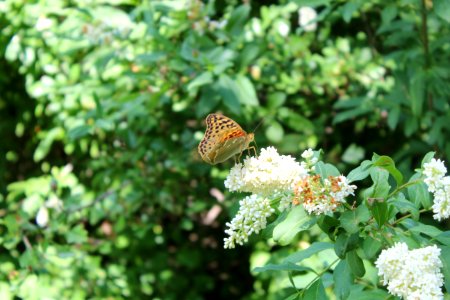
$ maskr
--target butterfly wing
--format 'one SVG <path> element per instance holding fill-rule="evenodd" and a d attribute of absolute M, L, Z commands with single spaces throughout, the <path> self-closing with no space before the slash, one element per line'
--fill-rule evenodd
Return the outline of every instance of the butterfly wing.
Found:
<path fill-rule="evenodd" d="M 219 114 L 211 114 L 207 116 L 206 121 L 207 126 L 204 137 L 198 146 L 198 150 L 203 160 L 211 164 L 216 164 L 224 161 L 248 147 L 248 143 L 253 139 L 249 140 L 249 136 L 236 122 L 229 118 Z"/>

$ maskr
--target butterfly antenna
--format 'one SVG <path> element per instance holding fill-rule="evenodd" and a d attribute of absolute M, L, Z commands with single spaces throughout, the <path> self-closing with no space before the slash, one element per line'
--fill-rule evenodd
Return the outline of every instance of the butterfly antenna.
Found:
<path fill-rule="evenodd" d="M 256 132 L 256 131 L 261 124 L 265 121 L 265 118 L 262 118 L 261 120 L 254 129 L 253 132 L 253 133 Z"/>

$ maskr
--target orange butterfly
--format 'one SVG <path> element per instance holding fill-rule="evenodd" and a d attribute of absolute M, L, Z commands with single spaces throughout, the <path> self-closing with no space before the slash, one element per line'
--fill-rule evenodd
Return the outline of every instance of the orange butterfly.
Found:
<path fill-rule="evenodd" d="M 207 115 L 206 122 L 207 126 L 204 137 L 198 146 L 198 151 L 204 161 L 213 165 L 223 162 L 248 148 L 255 148 L 248 145 L 254 140 L 254 134 L 245 132 L 236 122 L 229 118 L 220 114 L 214 114 L 216 113 Z"/>

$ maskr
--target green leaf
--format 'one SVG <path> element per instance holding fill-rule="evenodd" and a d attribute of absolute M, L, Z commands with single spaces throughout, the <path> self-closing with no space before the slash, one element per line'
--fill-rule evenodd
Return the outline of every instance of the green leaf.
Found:
<path fill-rule="evenodd" d="M 315 7 L 323 5 L 329 5 L 330 1 L 331 0 L 295 0 L 294 2 L 301 7 L 302 6 L 306 6 Z"/>
<path fill-rule="evenodd" d="M 238 74 L 236 77 L 236 82 L 238 95 L 240 103 L 249 105 L 250 106 L 255 106 L 259 105 L 259 103 L 253 83 L 245 76 Z"/>
<path fill-rule="evenodd" d="M 425 155 L 423 159 L 422 158 L 421 166 L 423 169 L 423 166 L 425 163 L 429 163 L 430 162 L 433 157 L 434 159 L 435 153 L 436 152 L 432 151 L 430 152 L 429 152 Z"/>
<path fill-rule="evenodd" d="M 400 106 L 395 106 L 390 110 L 388 114 L 387 123 L 390 129 L 393 130 L 396 128 L 400 117 L 400 111 L 401 113 Z"/>
<path fill-rule="evenodd" d="M 220 98 L 215 91 L 211 88 L 207 86 L 203 86 L 201 90 L 201 95 L 199 103 L 198 102 L 196 113 L 197 117 L 202 117 L 214 111 L 214 108 L 219 104 L 220 100 Z"/>
<path fill-rule="evenodd" d="M 388 204 L 384 199 L 377 198 L 373 198 L 373 199 L 368 200 L 370 211 L 371 211 L 374 218 L 379 226 L 381 227 L 389 220 L 391 209 Z M 373 202 L 370 204 L 371 200 Z"/>
<path fill-rule="evenodd" d="M 336 167 L 330 164 L 326 164 L 321 161 L 320 160 L 317 164 L 316 162 L 315 169 L 316 173 L 321 176 L 322 179 L 325 179 L 329 177 L 330 176 L 340 176 L 341 173 L 339 171 Z"/>
<path fill-rule="evenodd" d="M 381 14 L 382 18 L 382 23 L 385 24 L 389 24 L 397 15 L 397 8 L 395 5 L 391 4 L 391 5 L 386 6 L 383 10 Z"/>
<path fill-rule="evenodd" d="M 437 240 L 443 244 L 447 246 L 450 246 L 450 231 L 445 231 L 434 237 Z"/>
<path fill-rule="evenodd" d="M 407 138 L 408 137 L 409 137 L 418 130 L 419 126 L 419 122 L 418 117 L 415 117 L 411 116 L 407 118 L 405 122 L 405 127 L 404 132 Z"/>
<path fill-rule="evenodd" d="M 358 247 L 359 237 L 358 233 L 353 234 L 349 235 L 345 233 L 341 233 L 337 238 L 334 247 L 336 254 L 339 258 L 344 259 L 347 252 L 352 250 Z"/>
<path fill-rule="evenodd" d="M 344 121 L 355 118 L 359 116 L 365 115 L 373 112 L 373 108 L 371 107 L 365 106 L 361 106 L 356 108 L 337 113 L 335 117 L 333 118 L 333 122 L 331 122 L 335 125 Z"/>
<path fill-rule="evenodd" d="M 8 233 L 9 234 L 14 235 L 18 235 L 20 234 L 19 229 L 20 229 L 19 225 L 20 225 L 17 221 L 17 217 L 11 214 L 8 214 L 3 218 L 2 223 L 7 227 Z"/>
<path fill-rule="evenodd" d="M 224 105 L 233 113 L 239 115 L 241 112 L 241 104 L 239 100 L 239 97 L 237 93 L 237 88 L 235 83 L 227 74 L 220 75 L 215 87 L 222 98 Z"/>
<path fill-rule="evenodd" d="M 87 241 L 88 233 L 81 224 L 69 230 L 66 234 L 67 243 L 72 244 L 79 244 L 83 243 Z"/>
<path fill-rule="evenodd" d="M 300 296 L 299 296 L 298 292 L 294 292 L 294 293 L 283 299 L 286 300 L 298 300 Z"/>
<path fill-rule="evenodd" d="M 388 204 L 390 204 L 397 209 L 400 213 L 404 214 L 405 213 L 410 212 L 416 221 L 419 217 L 419 211 L 416 205 L 413 203 L 407 200 L 403 194 L 404 193 L 399 193 L 396 197 L 388 200 Z"/>
<path fill-rule="evenodd" d="M 370 167 L 372 166 L 372 162 L 368 160 L 366 160 L 362 162 L 361 165 L 351 171 L 350 172 L 347 176 L 347 177 L 350 182 L 359 181 L 364 179 L 368 177 L 370 173 Z"/>
<path fill-rule="evenodd" d="M 258 56 L 260 51 L 260 47 L 258 45 L 251 43 L 253 44 L 247 44 L 244 48 L 239 56 L 240 64 L 240 68 L 244 69 L 250 65 L 254 64 Z"/>
<path fill-rule="evenodd" d="M 328 299 L 326 295 L 324 287 L 321 278 L 318 278 L 307 290 L 306 289 L 302 299 L 305 300 L 326 300 Z"/>
<path fill-rule="evenodd" d="M 411 78 L 410 83 L 410 91 L 409 89 L 410 96 L 410 100 L 411 110 L 414 116 L 419 117 L 423 116 L 422 115 L 423 108 L 423 104 L 425 100 L 425 84 L 424 79 L 421 73 L 419 72 L 420 73 L 415 73 L 415 75 Z"/>
<path fill-rule="evenodd" d="M 266 128 L 265 133 L 266 136 L 268 140 L 274 143 L 278 143 L 282 141 L 284 136 L 284 130 L 282 126 L 278 122 L 274 121 L 272 121 L 270 125 Z"/>
<path fill-rule="evenodd" d="M 364 158 L 365 152 L 364 148 L 353 143 L 344 151 L 344 152 L 342 156 L 342 161 L 349 164 L 353 164 L 353 165 L 357 164 Z"/>
<path fill-rule="evenodd" d="M 292 209 L 287 216 L 286 219 L 281 222 L 274 228 L 273 233 L 273 237 L 275 241 L 281 245 L 286 245 L 290 243 L 297 233 L 308 229 L 313 226 L 316 222 L 316 218 L 309 215 L 304 209 L 301 205 Z"/>
<path fill-rule="evenodd" d="M 343 7 L 342 12 L 342 16 L 345 22 L 348 23 L 349 23 L 352 17 L 353 13 L 359 9 L 359 4 L 355 2 L 351 1 L 348 1 Z"/>
<path fill-rule="evenodd" d="M 337 227 L 341 224 L 340 223 L 336 218 L 325 215 L 326 216 L 321 216 L 318 221 L 318 225 L 322 230 L 325 233 L 329 235 L 330 239 L 334 240 L 335 239 L 334 235 L 336 232 Z"/>
<path fill-rule="evenodd" d="M 375 290 L 365 290 L 361 291 L 357 290 L 356 291 L 352 291 L 347 299 L 369 300 L 380 299 L 390 299 L 391 295 L 386 291 L 381 289 L 377 289 Z"/>
<path fill-rule="evenodd" d="M 192 90 L 207 84 L 211 84 L 213 81 L 213 76 L 211 72 L 204 72 L 202 73 L 194 79 L 187 85 L 187 89 L 188 91 L 192 91 Z"/>
<path fill-rule="evenodd" d="M 275 92 L 268 95 L 267 104 L 268 109 L 273 110 L 271 109 L 276 109 L 280 107 L 285 103 L 287 96 L 285 93 L 281 92 Z"/>
<path fill-rule="evenodd" d="M 351 271 L 349 264 L 345 260 L 341 260 L 337 265 L 333 271 L 334 287 L 334 292 L 338 300 L 339 299 L 346 299 L 350 292 L 350 288 L 353 283 L 354 277 Z"/>
<path fill-rule="evenodd" d="M 90 125 L 82 125 L 75 127 L 68 131 L 68 138 L 71 140 L 76 140 L 89 134 L 92 132 L 92 126 Z"/>
<path fill-rule="evenodd" d="M 328 242 L 315 242 L 306 249 L 298 251 L 298 252 L 292 254 L 285 258 L 283 262 L 286 263 L 297 263 L 315 254 L 324 250 L 333 248 L 333 244 Z"/>
<path fill-rule="evenodd" d="M 20 255 L 19 259 L 19 263 L 21 267 L 25 269 L 28 268 L 32 269 L 38 267 L 39 265 L 39 258 L 35 250 L 31 249 L 27 249 Z"/>
<path fill-rule="evenodd" d="M 399 170 L 395 167 L 395 162 L 390 157 L 386 156 L 379 156 L 373 163 L 374 166 L 377 166 L 382 168 L 388 171 L 394 178 L 396 180 L 397 186 L 400 186 L 403 182 L 403 176 Z"/>
<path fill-rule="evenodd" d="M 35 162 L 41 161 L 42 159 L 46 157 L 49 152 L 52 145 L 55 140 L 61 140 L 64 136 L 65 132 L 63 128 L 59 127 L 53 127 L 52 129 L 48 131 L 44 138 L 41 141 L 35 150 L 33 158 Z"/>
<path fill-rule="evenodd" d="M 364 223 L 368 221 L 370 217 L 370 213 L 368 207 L 362 204 L 358 206 L 356 210 L 347 211 L 343 213 L 339 219 L 340 219 L 341 226 L 349 233 L 352 234 L 358 232 L 359 232 L 359 225 L 360 223 Z"/>
<path fill-rule="evenodd" d="M 449 23 L 450 23 L 450 2 L 447 0 L 434 0 L 433 3 L 433 9 L 436 14 L 437 15 L 444 20 Z"/>
<path fill-rule="evenodd" d="M 444 285 L 447 291 L 450 291 L 450 247 L 446 246 L 448 247 L 439 247 L 441 248 L 440 261 L 441 259 L 443 265 L 442 272 L 444 276 Z"/>
<path fill-rule="evenodd" d="M 365 272 L 365 270 L 364 265 L 362 260 L 358 255 L 355 249 L 354 251 L 347 252 L 346 256 L 346 260 L 349 265 L 352 272 L 355 276 L 360 278 L 364 276 Z"/>
<path fill-rule="evenodd" d="M 414 184 L 407 187 L 408 195 L 410 200 L 414 203 L 416 207 L 422 206 L 426 209 L 430 209 L 432 205 L 432 201 L 428 189 L 427 185 L 423 182 L 418 182 Z M 421 176 L 420 174 L 416 173 L 411 178 L 408 182 L 412 182 L 422 177 Z"/>
<path fill-rule="evenodd" d="M 279 271 L 289 271 L 306 272 L 310 272 L 314 271 L 311 268 L 307 267 L 300 266 L 290 262 L 285 262 L 281 264 L 268 264 L 262 267 L 257 267 L 252 270 L 254 272 Z"/>
<path fill-rule="evenodd" d="M 364 237 L 363 247 L 363 251 L 367 259 L 372 259 L 380 250 L 383 244 L 379 241 L 369 236 L 368 235 L 365 239 Z"/>
<path fill-rule="evenodd" d="M 365 190 L 363 193 L 364 198 L 378 198 L 383 199 L 387 197 L 389 193 L 390 187 L 388 180 L 389 175 L 388 171 L 385 170 L 379 167 L 375 167 L 370 169 L 370 175 L 373 183 L 372 186 Z"/>
<path fill-rule="evenodd" d="M 136 58 L 136 62 L 139 64 L 150 65 L 155 65 L 153 64 L 161 60 L 167 56 L 168 55 L 164 52 L 152 52 L 154 53 L 139 54 Z"/>
<path fill-rule="evenodd" d="M 250 5 L 246 5 L 244 4 L 235 9 L 228 20 L 226 27 L 226 30 L 231 33 L 231 34 L 236 36 L 241 34 L 243 28 L 250 13 Z"/>
<path fill-rule="evenodd" d="M 430 225 L 426 225 L 421 223 L 418 223 L 418 225 L 414 227 L 409 228 L 409 231 L 421 234 L 424 234 L 434 238 L 442 234 L 442 231 L 435 227 Z"/>

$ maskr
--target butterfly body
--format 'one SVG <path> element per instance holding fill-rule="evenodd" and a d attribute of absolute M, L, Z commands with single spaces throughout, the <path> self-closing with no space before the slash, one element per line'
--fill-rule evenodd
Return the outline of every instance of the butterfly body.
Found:
<path fill-rule="evenodd" d="M 235 155 L 242 153 L 245 149 L 249 148 L 249 144 L 254 140 L 254 134 L 245 132 L 236 122 L 229 118 L 219 114 L 211 114 L 207 116 L 206 121 L 207 126 L 204 137 L 198 147 L 199 153 L 204 161 L 212 165 L 223 162 Z"/>

